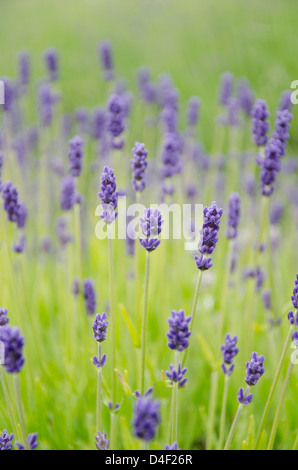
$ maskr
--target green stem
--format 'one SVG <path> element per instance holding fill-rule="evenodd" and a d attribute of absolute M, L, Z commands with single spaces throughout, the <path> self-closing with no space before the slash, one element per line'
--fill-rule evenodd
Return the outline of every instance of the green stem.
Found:
<path fill-rule="evenodd" d="M 215 416 L 216 406 L 217 391 L 218 381 L 218 371 L 214 370 L 211 375 L 211 385 L 210 400 L 208 418 L 207 432 L 206 445 L 206 449 L 211 451 L 213 439 L 213 433 Z"/>
<path fill-rule="evenodd" d="M 225 428 L 226 416 L 227 403 L 229 384 L 229 375 L 225 374 L 225 380 L 223 396 L 222 403 L 221 411 L 220 424 L 220 431 L 218 445 L 218 450 L 221 450 L 222 448 L 224 437 Z"/>
<path fill-rule="evenodd" d="M 292 340 L 292 334 L 294 326 L 291 326 L 287 337 L 281 357 L 279 362 L 273 382 L 271 388 L 265 407 L 261 420 L 258 431 L 257 435 L 255 448 L 257 449 L 258 444 L 259 444 L 264 426 L 273 398 L 281 373 L 286 357 L 286 355 Z"/>
<path fill-rule="evenodd" d="M 294 362 L 290 361 L 287 372 L 285 380 L 283 386 L 275 416 L 271 432 L 268 445 L 267 450 L 272 450 L 273 448 L 274 443 L 280 418 L 280 416 L 284 402 L 286 394 L 292 373 L 294 366 Z"/>
<path fill-rule="evenodd" d="M 177 444 L 178 442 L 178 382 L 174 382 L 173 384 L 172 393 L 172 443 L 176 442 Z M 179 364 L 179 353 L 177 350 L 175 353 L 175 366 L 176 370 L 178 370 Z"/>
<path fill-rule="evenodd" d="M 195 317 L 197 306 L 200 289 L 202 280 L 203 273 L 204 272 L 200 270 L 198 274 L 197 281 L 194 298 L 192 306 L 191 315 L 190 313 L 191 318 L 190 327 L 190 331 L 192 332 L 194 324 Z M 184 351 L 182 361 L 182 368 L 184 367 L 186 360 L 189 347 Z"/>
<path fill-rule="evenodd" d="M 149 285 L 150 265 L 150 253 L 146 250 L 146 261 L 145 282 L 144 291 L 143 314 L 142 320 L 141 343 L 141 394 L 143 395 L 145 391 L 145 372 L 146 350 L 146 338 L 147 322 L 148 300 Z"/>
<path fill-rule="evenodd" d="M 239 406 L 233 422 L 231 428 L 225 445 L 224 450 L 229 450 L 234 436 L 239 419 L 244 405 L 243 404 L 239 404 Z M 250 389 L 249 385 L 246 390 L 244 398 L 248 395 Z"/>
<path fill-rule="evenodd" d="M 100 431 L 100 427 L 101 409 L 101 392 L 102 372 L 102 368 L 100 367 L 98 368 L 97 383 L 97 391 L 96 410 L 96 432 Z M 101 362 L 101 343 L 98 343 L 98 357 L 99 365 Z"/>
<path fill-rule="evenodd" d="M 114 294 L 114 284 L 113 261 L 113 243 L 111 229 L 110 224 L 108 224 L 108 255 L 109 277 L 109 283 L 110 305 L 110 315 L 111 327 L 112 335 L 111 333 L 112 345 L 112 388 L 111 386 L 112 392 L 111 398 L 113 408 L 116 403 L 116 379 L 115 375 L 116 363 L 116 319 L 115 315 Z M 114 450 L 115 446 L 114 414 L 112 411 L 111 416 L 111 450 Z"/>
<path fill-rule="evenodd" d="M 17 407 L 20 424 L 21 430 L 22 439 L 25 449 L 27 449 L 27 437 L 25 421 L 23 411 L 20 389 L 19 377 L 16 373 L 14 376 L 15 394 Z"/>
<path fill-rule="evenodd" d="M 227 296 L 228 296 L 229 282 L 231 269 L 233 248 L 233 244 L 232 244 L 229 239 L 229 244 L 228 255 L 225 273 L 224 282 L 224 287 L 222 292 L 221 311 L 221 315 L 219 333 L 219 342 L 221 341 L 222 333 L 223 333 L 226 314 Z"/>
<path fill-rule="evenodd" d="M 12 403 L 10 399 L 10 398 L 6 383 L 2 368 L 3 366 L 0 365 L 0 380 L 3 390 L 7 408 L 9 413 L 12 428 L 16 436 L 17 434 L 18 436 L 19 441 L 22 437 L 19 435 L 19 431 L 14 413 Z"/>

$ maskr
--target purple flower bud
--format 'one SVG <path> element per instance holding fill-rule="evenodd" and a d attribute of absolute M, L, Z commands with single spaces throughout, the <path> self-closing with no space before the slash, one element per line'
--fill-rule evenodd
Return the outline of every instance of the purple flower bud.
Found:
<path fill-rule="evenodd" d="M 0 450 L 12 450 L 12 442 L 14 438 L 14 434 L 10 434 L 10 436 L 6 430 L 2 430 L 4 431 L 0 434 Z"/>
<path fill-rule="evenodd" d="M 178 447 L 177 441 L 176 443 L 175 441 L 172 445 L 166 444 L 164 448 L 166 450 L 181 450 Z"/>
<path fill-rule="evenodd" d="M 271 291 L 270 289 L 266 289 L 265 291 L 264 289 L 262 296 L 263 302 L 265 309 L 270 310 L 271 310 L 272 306 L 271 295 Z"/>
<path fill-rule="evenodd" d="M 188 126 L 196 126 L 198 122 L 199 116 L 200 100 L 198 97 L 194 96 L 189 99 L 188 104 L 187 113 L 186 117 Z"/>
<path fill-rule="evenodd" d="M 247 116 L 251 116 L 252 108 L 253 108 L 254 94 L 247 80 L 243 79 L 239 81 L 238 88 L 238 98 L 239 104 L 240 106 Z"/>
<path fill-rule="evenodd" d="M 293 306 L 297 311 L 298 307 L 298 272 L 296 275 L 296 279 L 294 283 L 293 294 L 291 297 L 291 299 Z"/>
<path fill-rule="evenodd" d="M 21 236 L 18 242 L 14 242 L 13 246 L 13 250 L 15 253 L 19 253 L 19 254 L 24 252 L 26 240 L 25 235 Z"/>
<path fill-rule="evenodd" d="M 140 192 L 145 189 L 145 171 L 147 167 L 147 158 L 148 152 L 145 148 L 145 145 L 142 143 L 136 142 L 135 146 L 132 151 L 133 153 L 133 159 L 131 160 L 131 164 L 133 172 L 133 177 L 132 182 L 134 190 Z"/>
<path fill-rule="evenodd" d="M 56 232 L 60 242 L 63 247 L 67 245 L 72 239 L 72 237 L 67 231 L 67 222 L 65 218 L 64 217 L 60 217 L 57 222 L 57 225 Z"/>
<path fill-rule="evenodd" d="M 239 403 L 245 406 L 251 403 L 253 399 L 253 394 L 250 394 L 246 395 L 243 388 L 240 388 L 238 392 L 237 398 Z"/>
<path fill-rule="evenodd" d="M 1 186 L 1 193 L 3 201 L 3 205 L 4 209 L 6 212 L 9 220 L 13 222 L 17 221 L 16 220 L 18 207 L 18 193 L 17 189 L 13 186 L 11 182 L 9 181 Z"/>
<path fill-rule="evenodd" d="M 292 338 L 295 345 L 298 346 L 298 331 L 296 331 L 293 333 L 293 337 Z"/>
<path fill-rule="evenodd" d="M 189 338 L 191 334 L 189 330 L 189 324 L 191 320 L 191 316 L 185 317 L 185 310 L 175 311 L 173 310 L 171 314 L 173 316 L 167 319 L 170 327 L 168 334 L 167 332 L 168 343 L 168 347 L 172 350 L 178 350 L 179 352 L 183 351 L 188 347 L 189 343 Z"/>
<path fill-rule="evenodd" d="M 158 236 L 161 232 L 162 228 L 161 227 L 164 222 L 161 214 L 158 209 L 144 209 L 144 217 L 140 219 L 140 224 L 142 231 L 146 238 L 140 238 L 140 243 L 146 250 L 150 252 L 155 250 L 159 246 L 160 242 Z"/>
<path fill-rule="evenodd" d="M 170 367 L 170 371 L 166 371 L 165 374 L 171 382 L 172 386 L 174 382 L 175 382 L 179 384 L 179 388 L 184 388 L 182 387 L 186 384 L 187 380 L 186 378 L 183 378 L 188 369 L 185 368 L 181 369 L 181 364 L 179 363 L 177 371 L 175 368 L 171 363 Z"/>
<path fill-rule="evenodd" d="M 107 316 L 105 312 L 101 315 L 97 314 L 95 319 L 93 323 L 93 327 L 94 337 L 96 341 L 100 343 L 106 339 L 107 329 L 108 325 Z"/>
<path fill-rule="evenodd" d="M 8 309 L 4 308 L 3 310 L 0 306 L 0 327 L 4 327 L 5 326 L 9 323 L 9 319 L 7 315 L 8 315 Z"/>
<path fill-rule="evenodd" d="M 234 359 L 239 352 L 239 350 L 236 346 L 238 339 L 237 335 L 232 338 L 230 334 L 227 334 L 225 339 L 225 343 L 221 348 L 221 349 L 223 356 L 223 360 L 222 369 L 224 373 L 225 374 L 230 376 L 234 369 L 234 365 L 233 363 Z M 226 368 L 225 364 L 226 364 L 232 367 Z"/>
<path fill-rule="evenodd" d="M 30 77 L 30 60 L 28 52 L 24 51 L 23 51 L 19 53 L 18 60 L 19 80 L 20 86 L 24 86 L 28 85 Z"/>
<path fill-rule="evenodd" d="M 263 355 L 262 355 L 258 357 L 257 352 L 253 352 L 251 357 L 251 361 L 246 363 L 246 371 L 247 375 L 245 379 L 247 385 L 251 386 L 255 386 L 258 382 L 260 378 L 264 373 L 265 371 L 264 366 L 263 364 L 265 359 Z"/>
<path fill-rule="evenodd" d="M 0 341 L 4 342 L 5 356 L 5 368 L 8 373 L 18 373 L 22 370 L 25 360 L 23 356 L 24 338 L 25 337 L 21 336 L 18 328 L 4 327 L 6 328 L 0 328 Z"/>
<path fill-rule="evenodd" d="M 219 103 L 223 105 L 227 105 L 228 104 L 228 100 L 231 96 L 232 94 L 232 90 L 234 81 L 234 77 L 232 73 L 228 72 L 226 72 L 221 76 L 221 80 L 219 94 Z"/>
<path fill-rule="evenodd" d="M 98 432 L 95 436 L 95 440 L 96 446 L 98 450 L 108 450 L 109 448 L 109 440 L 106 435 L 106 433 L 102 433 Z"/>
<path fill-rule="evenodd" d="M 279 110 L 283 111 L 284 110 L 291 111 L 293 105 L 291 100 L 291 96 L 292 92 L 290 90 L 286 90 L 282 92 L 280 99 L 279 106 Z"/>

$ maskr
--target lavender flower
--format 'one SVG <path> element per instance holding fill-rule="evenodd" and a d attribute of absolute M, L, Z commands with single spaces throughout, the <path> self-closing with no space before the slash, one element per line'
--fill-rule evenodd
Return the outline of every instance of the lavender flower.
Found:
<path fill-rule="evenodd" d="M 291 111 L 293 104 L 292 106 L 291 96 L 292 92 L 290 90 L 286 90 L 282 92 L 280 99 L 279 106 L 279 110 L 284 111 L 282 110 L 286 110 Z"/>
<path fill-rule="evenodd" d="M 245 393 L 243 388 L 240 388 L 238 392 L 237 398 L 239 403 L 245 406 L 251 403 L 253 399 L 253 394 L 247 394 Z"/>
<path fill-rule="evenodd" d="M 220 227 L 220 223 L 221 217 L 223 213 L 223 209 L 218 209 L 215 201 L 213 201 L 210 207 L 205 207 L 203 211 L 204 215 L 203 230 L 202 228 L 201 234 L 200 247 L 199 249 L 202 254 L 212 254 L 215 248 L 218 241 L 217 235 Z"/>
<path fill-rule="evenodd" d="M 105 110 L 98 106 L 93 109 L 91 116 L 90 128 L 90 132 L 93 138 L 96 140 L 102 139 L 104 134 L 105 128 L 106 119 Z"/>
<path fill-rule="evenodd" d="M 160 242 L 158 236 L 161 232 L 162 228 L 161 227 L 164 222 L 161 214 L 158 209 L 144 209 L 144 217 L 140 219 L 140 224 L 142 231 L 146 238 L 140 238 L 140 243 L 146 250 L 150 252 L 155 250 L 159 246 Z"/>
<path fill-rule="evenodd" d="M 100 217 L 108 224 L 112 223 L 116 218 L 118 214 L 115 210 L 116 210 L 117 206 L 118 194 L 116 188 L 116 179 L 114 175 L 114 170 L 109 168 L 105 165 L 101 178 L 101 191 L 98 195 L 101 201 L 101 204 L 103 208 L 103 211 Z"/>
<path fill-rule="evenodd" d="M 185 350 L 189 344 L 189 338 L 191 334 L 189 330 L 189 324 L 191 320 L 191 316 L 185 317 L 185 310 L 175 311 L 173 310 L 171 314 L 172 318 L 168 318 L 168 322 L 170 327 L 168 334 L 167 332 L 168 343 L 168 347 L 172 350 L 176 350 L 180 352 Z"/>
<path fill-rule="evenodd" d="M 93 359 L 93 364 L 98 368 L 103 368 L 106 362 L 106 354 L 103 354 L 101 357 L 100 362 L 97 356 L 94 356 Z"/>
<path fill-rule="evenodd" d="M 164 448 L 166 450 L 181 450 L 178 447 L 177 441 L 176 443 L 175 441 L 172 445 L 166 444 Z"/>
<path fill-rule="evenodd" d="M 174 133 L 166 133 L 163 143 L 162 160 L 163 166 L 161 172 L 163 178 L 169 178 L 178 173 L 180 173 L 182 167 L 181 165 L 180 158 L 182 150 L 182 144 L 181 139 L 178 134 Z"/>
<path fill-rule="evenodd" d="M 293 337 L 292 338 L 295 345 L 298 346 L 298 331 L 296 331 L 293 333 Z"/>
<path fill-rule="evenodd" d="M 48 48 L 44 53 L 44 58 L 45 62 L 48 72 L 50 81 L 56 81 L 58 78 L 58 54 L 57 50 L 53 48 Z"/>
<path fill-rule="evenodd" d="M 6 212 L 9 220 L 13 222 L 16 220 L 16 215 L 18 207 L 18 193 L 17 189 L 13 186 L 11 182 L 9 181 L 1 186 L 1 192 L 3 201 L 3 205 L 4 209 Z"/>
<path fill-rule="evenodd" d="M 227 334 L 225 340 L 226 340 L 225 344 L 221 347 L 221 349 L 223 356 L 223 363 L 221 366 L 222 370 L 224 374 L 230 376 L 234 370 L 235 366 L 233 363 L 233 361 L 236 356 L 239 352 L 239 350 L 236 346 L 238 339 L 237 335 L 232 338 L 230 334 Z M 227 365 L 231 366 L 228 368 L 225 366 Z"/>
<path fill-rule="evenodd" d="M 252 129 L 253 139 L 256 145 L 260 147 L 266 145 L 268 139 L 267 135 L 269 130 L 269 125 L 268 118 L 270 114 L 268 108 L 267 103 L 263 100 L 258 99 L 255 104 L 252 110 L 251 114 L 253 118 L 252 121 Z"/>
<path fill-rule="evenodd" d="M 244 112 L 247 116 L 251 116 L 251 114 L 253 106 L 254 94 L 247 80 L 243 79 L 239 81 L 238 88 L 238 101 L 240 106 Z"/>
<path fill-rule="evenodd" d="M 88 279 L 84 281 L 83 288 L 83 293 L 85 301 L 85 306 L 87 315 L 94 315 L 96 307 L 96 298 L 93 281 L 90 279 Z"/>
<path fill-rule="evenodd" d="M 297 311 L 298 307 L 298 272 L 296 275 L 296 279 L 294 283 L 293 294 L 291 297 L 291 299 L 293 306 Z"/>
<path fill-rule="evenodd" d="M 7 315 L 8 315 L 8 309 L 4 308 L 3 310 L 0 306 L 0 327 L 4 327 L 5 326 L 9 323 L 9 319 Z"/>
<path fill-rule="evenodd" d="M 160 403 L 152 399 L 150 395 L 145 396 L 137 398 L 134 409 L 133 427 L 134 435 L 139 438 L 147 442 L 151 441 L 155 436 L 157 427 L 161 420 L 160 417 Z"/>
<path fill-rule="evenodd" d="M 9 435 L 7 431 L 5 430 L 4 429 L 1 435 L 0 433 L 0 449 L 1 451 L 6 450 L 12 450 L 12 442 L 14 438 L 14 435 L 12 434 Z"/>
<path fill-rule="evenodd" d="M 290 311 L 289 311 L 288 315 L 288 319 L 291 325 L 294 325 L 298 327 L 298 313 L 297 311 L 295 315 L 292 310 Z"/>
<path fill-rule="evenodd" d="M 126 112 L 125 103 L 122 96 L 115 94 L 113 94 L 108 101 L 107 106 L 107 129 L 111 137 L 111 147 L 117 149 L 121 149 L 124 144 L 124 139 L 119 139 L 120 135 L 124 132 L 125 128 L 125 120 Z"/>
<path fill-rule="evenodd" d="M 106 339 L 107 328 L 108 326 L 107 316 L 105 312 L 101 315 L 97 314 L 95 319 L 93 323 L 93 327 L 94 337 L 96 341 L 100 343 Z"/>
<path fill-rule="evenodd" d="M 173 365 L 170 365 L 170 371 L 166 371 L 165 373 L 168 378 L 171 382 L 172 386 L 174 382 L 175 382 L 179 384 L 179 388 L 183 388 L 187 381 L 187 378 L 183 378 L 186 372 L 187 372 L 187 368 L 181 368 L 181 364 L 179 363 L 177 371 Z"/>
<path fill-rule="evenodd" d="M 263 302 L 265 309 L 270 310 L 271 310 L 272 306 L 271 295 L 271 290 L 269 289 L 267 289 L 263 291 L 262 296 Z"/>
<path fill-rule="evenodd" d="M 25 361 L 23 355 L 24 337 L 20 335 L 19 329 L 17 328 L 5 327 L 7 328 L 0 328 L 0 341 L 4 342 L 5 354 L 5 368 L 8 373 L 19 373 L 22 369 Z"/>
<path fill-rule="evenodd" d="M 21 203 L 19 204 L 18 204 L 16 208 L 15 219 L 16 225 L 17 223 L 18 228 L 24 228 L 25 226 L 28 214 L 27 208 L 26 208 L 25 204 Z"/>
<path fill-rule="evenodd" d="M 258 382 L 260 378 L 264 373 L 265 372 L 264 365 L 264 363 L 263 365 L 265 359 L 263 355 L 258 356 L 256 352 L 254 352 L 251 357 L 251 361 L 246 363 L 246 370 L 247 374 L 245 380 L 248 386 L 255 386 Z"/>
<path fill-rule="evenodd" d="M 71 210 L 75 203 L 75 183 L 73 178 L 68 176 L 69 177 L 65 177 L 62 181 L 61 187 L 60 204 L 62 210 L 67 211 Z"/>
<path fill-rule="evenodd" d="M 107 437 L 106 433 L 102 432 L 104 433 L 97 432 L 97 433 L 95 436 L 95 443 L 98 450 L 108 450 L 109 448 L 109 440 Z"/>
<path fill-rule="evenodd" d="M 259 292 L 261 290 L 264 283 L 265 277 L 265 275 L 263 271 L 259 265 L 258 265 L 254 274 L 255 279 L 256 283 L 256 285 L 255 287 L 257 292 Z"/>
<path fill-rule="evenodd" d="M 221 80 L 219 94 L 219 103 L 223 105 L 227 105 L 228 103 L 228 99 L 231 97 L 232 93 L 234 78 L 233 74 L 229 72 L 225 72 L 221 77 Z"/>
<path fill-rule="evenodd" d="M 102 41 L 99 45 L 99 51 L 101 64 L 104 71 L 104 79 L 107 81 L 113 80 L 114 76 L 113 63 L 112 52 L 111 45 L 109 41 Z"/>
<path fill-rule="evenodd" d="M 233 239 L 237 237 L 237 231 L 241 214 L 241 199 L 238 193 L 232 193 L 229 199 L 228 210 L 228 223 L 227 236 L 229 239 Z"/>
<path fill-rule="evenodd" d="M 133 173 L 133 177 L 132 182 L 134 190 L 140 192 L 144 190 L 146 185 L 145 182 L 145 171 L 147 167 L 147 158 L 148 152 L 145 148 L 145 145 L 142 143 L 136 142 L 135 146 L 133 149 L 133 158 L 131 162 Z"/>
<path fill-rule="evenodd" d="M 193 98 L 192 96 L 188 102 L 187 113 L 186 117 L 188 126 L 192 127 L 196 126 L 199 118 L 200 99 L 198 97 L 194 96 Z"/>
<path fill-rule="evenodd" d="M 284 206 L 282 203 L 278 202 L 277 202 L 273 205 L 272 205 L 270 213 L 270 223 L 273 225 L 277 225 L 279 224 L 284 212 Z"/>
<path fill-rule="evenodd" d="M 276 174 L 280 171 L 281 167 L 280 159 L 281 153 L 280 145 L 280 141 L 275 139 L 271 139 L 268 143 L 265 149 L 265 156 L 260 162 L 261 168 L 260 177 L 261 185 L 260 190 L 262 195 L 267 197 L 271 196 L 274 190 L 274 186 L 273 185 L 276 179 Z"/>
<path fill-rule="evenodd" d="M 76 177 L 80 176 L 82 169 L 82 163 L 83 153 L 84 141 L 78 136 L 74 136 L 72 140 L 69 143 L 69 151 L 68 155 L 69 159 L 70 173 L 72 177 Z"/>
<path fill-rule="evenodd" d="M 287 142 L 289 139 L 289 135 L 290 123 L 293 117 L 293 115 L 286 109 L 284 110 L 278 110 L 277 115 L 275 123 L 275 128 L 273 132 L 273 138 L 279 141 L 280 143 L 280 157 L 284 157 L 286 150 Z"/>
<path fill-rule="evenodd" d="M 38 437 L 38 433 L 31 433 L 33 434 L 29 434 L 27 438 L 28 448 L 29 450 L 33 450 L 37 448 L 38 447 L 38 443 L 37 439 Z M 18 450 L 25 450 L 25 449 L 24 445 L 20 443 L 16 443 Z"/>

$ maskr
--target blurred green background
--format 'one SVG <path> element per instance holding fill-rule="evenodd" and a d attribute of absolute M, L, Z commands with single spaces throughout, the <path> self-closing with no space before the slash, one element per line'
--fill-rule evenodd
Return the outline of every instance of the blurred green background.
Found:
<path fill-rule="evenodd" d="M 216 98 L 219 75 L 226 70 L 232 71 L 237 77 L 246 76 L 250 81 L 257 95 L 267 100 L 274 108 L 281 90 L 289 88 L 291 82 L 298 78 L 296 58 L 298 47 L 297 22 L 298 5 L 296 0 L 249 0 L 186 0 L 117 0 L 25 0 L 2 0 L 0 8 L 0 25 L 1 75 L 16 75 L 16 56 L 19 50 L 28 49 L 32 54 L 35 78 L 43 74 L 42 50 L 52 45 L 60 51 L 62 72 L 62 86 L 65 96 L 65 105 L 68 111 L 79 105 L 94 106 L 103 96 L 97 53 L 97 43 L 105 37 L 113 43 L 117 73 L 127 78 L 130 85 L 134 84 L 135 69 L 142 65 L 150 66 L 155 77 L 162 72 L 171 73 L 184 101 L 191 95 L 199 95 L 203 100 L 203 111 L 202 127 L 205 138 L 208 142 L 216 106 Z"/>

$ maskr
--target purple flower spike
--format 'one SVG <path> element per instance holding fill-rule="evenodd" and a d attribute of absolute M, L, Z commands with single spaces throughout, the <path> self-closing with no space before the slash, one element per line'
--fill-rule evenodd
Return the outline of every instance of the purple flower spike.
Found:
<path fill-rule="evenodd" d="M 108 450 L 109 448 L 109 440 L 107 437 L 106 433 L 103 432 L 103 433 L 98 432 L 95 436 L 95 443 L 98 450 Z"/>
<path fill-rule="evenodd" d="M 0 433 L 0 450 L 12 450 L 12 442 L 14 438 L 14 435 L 12 434 L 9 435 L 7 431 L 5 430 L 4 429 L 1 435 Z"/>
<path fill-rule="evenodd" d="M 285 90 L 281 95 L 279 105 L 279 110 L 284 111 L 282 110 L 286 110 L 291 111 L 293 105 L 291 99 L 291 95 L 293 93 L 289 90 Z"/>
<path fill-rule="evenodd" d="M 220 227 L 220 223 L 221 217 L 223 213 L 223 209 L 218 209 L 214 200 L 210 207 L 204 207 L 204 219 L 203 228 L 201 232 L 201 238 L 199 248 L 201 254 L 212 254 L 215 248 L 218 241 L 217 235 Z"/>
<path fill-rule="evenodd" d="M 68 155 L 69 159 L 70 173 L 72 177 L 77 177 L 81 174 L 82 168 L 83 149 L 84 145 L 84 141 L 78 136 L 74 136 L 72 140 L 69 143 L 69 151 Z"/>
<path fill-rule="evenodd" d="M 56 81 L 58 78 L 58 54 L 57 50 L 53 48 L 48 48 L 44 53 L 44 58 L 45 62 L 48 72 L 50 81 Z"/>
<path fill-rule="evenodd" d="M 18 206 L 18 192 L 17 190 L 10 181 L 1 186 L 1 193 L 3 201 L 3 207 L 7 214 L 8 220 L 12 221 L 12 222 L 16 221 Z"/>
<path fill-rule="evenodd" d="M 102 41 L 99 45 L 99 50 L 100 60 L 102 67 L 104 71 L 104 79 L 107 81 L 113 80 L 114 76 L 113 64 L 112 51 L 111 45 L 109 41 Z"/>
<path fill-rule="evenodd" d="M 291 297 L 291 299 L 293 306 L 297 311 L 298 307 L 298 272 L 296 275 L 296 279 L 294 283 L 293 294 Z"/>
<path fill-rule="evenodd" d="M 145 171 L 147 167 L 147 158 L 148 152 L 145 148 L 145 145 L 142 143 L 136 142 L 135 146 L 132 151 L 133 153 L 133 159 L 131 160 L 131 164 L 133 172 L 133 177 L 132 182 L 134 190 L 140 192 L 144 190 L 146 185 L 145 182 Z"/>
<path fill-rule="evenodd" d="M 106 339 L 107 329 L 108 325 L 107 316 L 105 312 L 101 315 L 97 314 L 93 323 L 93 327 L 94 337 L 95 340 L 100 343 Z"/>
<path fill-rule="evenodd" d="M 237 335 L 232 338 L 230 334 L 227 334 L 225 339 L 225 343 L 221 348 L 222 353 L 223 355 L 223 359 L 222 370 L 225 375 L 231 375 L 235 367 L 233 363 L 234 359 L 239 352 L 239 350 L 236 346 L 238 339 Z M 226 365 L 227 365 L 231 366 L 227 368 Z"/>
<path fill-rule="evenodd" d="M 20 333 L 18 328 L 5 327 L 7 328 L 0 328 L 0 341 L 4 342 L 5 354 L 5 368 L 8 373 L 18 373 L 22 370 L 25 360 L 23 356 L 24 338 Z"/>
<path fill-rule="evenodd" d="M 183 378 L 186 372 L 187 372 L 187 368 L 181 368 L 181 364 L 179 363 L 177 371 L 173 365 L 170 365 L 170 371 L 166 371 L 165 373 L 168 378 L 171 382 L 172 386 L 174 382 L 175 382 L 179 384 L 179 388 L 183 388 L 187 381 L 187 379 L 185 378 Z"/>
<path fill-rule="evenodd" d="M 61 188 L 60 201 L 60 205 L 62 210 L 67 211 L 71 210 L 75 203 L 75 183 L 73 178 L 71 177 L 67 177 L 62 180 Z"/>
<path fill-rule="evenodd" d="M 175 441 L 172 445 L 166 444 L 164 448 L 166 450 L 181 450 L 178 447 L 177 441 L 176 443 Z"/>
<path fill-rule="evenodd" d="M 188 337 L 189 338 L 191 334 L 189 330 L 189 324 L 191 320 L 191 316 L 185 317 L 185 310 L 175 311 L 173 310 L 171 315 L 173 316 L 168 319 L 168 321 L 170 328 L 169 332 L 167 333 L 168 343 L 168 347 L 173 350 L 178 350 L 179 352 L 184 351 L 188 347 L 189 343 Z"/>
<path fill-rule="evenodd" d="M 158 236 L 161 232 L 162 228 L 161 228 L 164 221 L 161 214 L 157 208 L 155 209 L 144 209 L 144 217 L 140 219 L 140 223 L 141 229 L 146 239 L 140 238 L 140 243 L 146 250 L 150 252 L 155 250 L 159 246 L 160 242 Z"/>
<path fill-rule="evenodd" d="M 106 354 L 103 354 L 100 361 L 99 361 L 97 356 L 94 356 L 93 359 L 93 364 L 98 368 L 103 368 L 106 362 Z"/>
<path fill-rule="evenodd" d="M 285 156 L 287 143 L 289 139 L 289 135 L 290 123 L 293 117 L 293 115 L 286 109 L 284 110 L 279 110 L 277 113 L 277 117 L 275 123 L 275 128 L 273 132 L 273 138 L 279 141 L 280 143 L 280 157 L 281 157 Z"/>
<path fill-rule="evenodd" d="M 293 311 L 289 311 L 288 315 L 288 319 L 291 325 L 294 325 L 298 327 L 298 313 L 297 311 L 295 315 Z"/>
<path fill-rule="evenodd" d="M 8 309 L 4 308 L 3 310 L 0 306 L 0 327 L 4 327 L 5 326 L 9 323 L 9 319 L 7 315 L 8 315 Z"/>
<path fill-rule="evenodd" d="M 126 107 L 126 103 L 123 95 L 113 94 L 109 99 L 107 105 L 107 129 L 111 137 L 111 147 L 117 149 L 122 148 L 124 144 L 124 139 L 119 139 L 120 135 L 124 132 L 125 128 L 125 119 L 127 112 Z"/>
<path fill-rule="evenodd" d="M 154 401 L 150 395 L 142 397 L 137 397 L 134 409 L 134 416 L 132 425 L 135 436 L 147 442 L 151 441 L 155 436 L 157 427 L 161 420 L 160 417 L 160 405 L 159 401 Z"/>
<path fill-rule="evenodd" d="M 266 145 L 268 140 L 267 136 L 269 129 L 269 125 L 268 118 L 270 114 L 268 108 L 267 103 L 263 100 L 258 99 L 255 104 L 252 110 L 252 129 L 253 139 L 256 145 L 260 147 Z"/>
<path fill-rule="evenodd" d="M 96 307 L 96 298 L 93 281 L 90 279 L 88 279 L 84 281 L 83 290 L 84 295 L 86 312 L 88 316 L 94 315 Z"/>
<path fill-rule="evenodd" d="M 227 236 L 229 239 L 233 239 L 237 237 L 238 229 L 239 222 L 241 214 L 241 199 L 238 193 L 232 193 L 229 199 L 228 208 L 228 223 Z"/>
<path fill-rule="evenodd" d="M 253 399 L 253 394 L 250 394 L 246 395 L 243 388 L 240 388 L 238 392 L 237 398 L 239 403 L 245 406 L 251 403 Z"/>
<path fill-rule="evenodd" d="M 247 116 L 251 116 L 252 108 L 253 108 L 254 94 L 249 84 L 246 80 L 242 79 L 239 83 L 238 88 L 238 98 L 239 104 L 242 109 Z"/>
<path fill-rule="evenodd" d="M 116 188 L 116 179 L 114 175 L 114 170 L 105 166 L 101 178 L 101 191 L 98 195 L 101 201 L 101 204 L 103 208 L 103 211 L 100 217 L 108 224 L 112 223 L 116 218 L 118 214 L 116 211 L 118 199 L 118 194 Z"/>
<path fill-rule="evenodd" d="M 255 386 L 258 382 L 260 378 L 264 373 L 265 372 L 264 365 L 264 363 L 263 365 L 265 359 L 263 355 L 262 355 L 258 357 L 257 352 L 253 352 L 251 357 L 251 361 L 246 363 L 246 369 L 247 375 L 245 379 L 247 385 L 251 386 Z"/>

